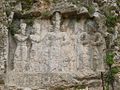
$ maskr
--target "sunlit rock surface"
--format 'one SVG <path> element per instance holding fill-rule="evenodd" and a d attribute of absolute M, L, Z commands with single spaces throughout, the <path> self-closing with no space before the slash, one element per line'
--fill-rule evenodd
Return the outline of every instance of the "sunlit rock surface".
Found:
<path fill-rule="evenodd" d="M 103 90 L 104 81 L 104 77 L 102 77 L 106 70 L 106 65 L 105 61 L 106 55 L 106 44 L 105 37 L 109 34 L 106 32 L 106 28 L 104 24 L 105 20 L 104 15 L 100 11 L 99 5 L 97 3 L 101 4 L 106 3 L 106 1 L 100 2 L 99 0 L 95 0 L 94 3 L 90 0 L 82 0 L 76 4 L 73 2 L 67 2 L 67 0 L 59 1 L 59 3 L 55 3 L 51 0 L 49 2 L 42 0 L 38 0 L 33 2 L 32 6 L 24 10 L 26 4 L 23 2 L 16 3 L 16 1 L 9 2 L 9 4 L 14 6 L 14 10 L 8 13 L 4 13 L 4 8 L 0 10 L 3 15 L 0 17 L 0 22 L 1 21 L 7 20 L 5 22 L 1 22 L 0 26 L 1 30 L 0 33 L 0 47 L 0 90 Z M 116 27 L 116 32 L 111 39 L 114 40 L 118 37 L 119 29 L 118 31 L 119 22 Z M 116 46 L 116 55 L 115 59 L 118 60 L 119 56 L 119 51 Z M 95 8 L 93 12 L 89 4 L 93 4 Z M 119 79 L 115 82 L 115 86 L 119 84 Z M 117 86 L 115 90 L 120 90 Z M 4 4 L 0 2 L 1 5 L 5 5 Z"/>

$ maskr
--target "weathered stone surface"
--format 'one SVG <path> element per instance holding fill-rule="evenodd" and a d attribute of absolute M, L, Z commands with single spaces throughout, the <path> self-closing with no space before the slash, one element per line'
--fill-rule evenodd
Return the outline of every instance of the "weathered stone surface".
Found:
<path fill-rule="evenodd" d="M 0 34 L 0 73 L 1 79 L 0 77 L 1 84 L 4 84 L 4 75 L 6 71 L 6 69 L 8 58 L 8 30 L 6 26 L 2 24 L 0 24 L 0 31 L 1 29 Z"/>
<path fill-rule="evenodd" d="M 119 90 L 120 88 L 120 74 L 119 72 L 116 76 L 114 86 L 115 86 L 115 90 Z"/>
<path fill-rule="evenodd" d="M 24 1 L 17 3 L 14 1 L 9 1 L 10 4 L 17 4 L 12 7 L 8 9 L 7 14 L 8 18 L 6 17 L 6 13 L 3 13 L 4 9 L 0 9 L 1 14 L 0 15 L 0 20 L 1 24 L 0 25 L 1 29 L 0 38 L 3 37 L 0 41 L 0 89 L 3 90 L 103 90 L 103 84 L 104 86 L 103 77 L 101 77 L 101 72 L 105 73 L 105 56 L 106 46 L 105 37 L 110 34 L 112 38 L 109 46 L 114 46 L 114 41 L 118 40 L 119 34 L 119 22 L 115 26 L 115 33 L 112 34 L 106 33 L 107 30 L 105 26 L 106 21 L 105 16 L 101 11 L 108 5 L 106 4 L 112 5 L 112 8 L 117 8 L 117 4 L 114 2 L 110 3 L 111 0 L 107 2 L 106 0 L 101 1 L 97 0 L 66 0 L 58 0 L 59 3 L 56 3 L 52 0 L 36 0 L 29 5 L 32 5 L 29 10 L 23 5 Z M 117 64 L 119 64 L 120 53 L 119 46 L 115 44 L 115 54 L 116 54 L 114 58 Z M 10 28 L 9 34 L 8 36 L 8 31 L 5 25 L 8 24 L 7 26 L 10 27 L 9 25 L 13 24 L 14 22 L 19 25 L 18 27 L 14 26 L 15 27 Z M 115 90 L 119 90 L 119 76 L 115 83 L 116 86 Z M 111 12 L 116 16 L 118 16 L 118 12 L 113 10 Z M 26 2 L 25 1 L 26 5 L 31 2 Z M 4 24 L 3 20 L 4 21 L 9 23 Z M 0 1 L 0 5 L 4 4 Z M 10 29 L 15 29 L 15 33 L 13 30 Z M 30 23 L 28 19 L 31 19 Z M 103 5 L 103 7 L 100 6 Z"/>
<path fill-rule="evenodd" d="M 104 53 L 105 46 L 105 42 L 103 37 L 102 34 L 97 31 L 97 24 L 94 20 L 80 19 L 78 23 L 75 19 L 75 17 L 72 22 L 69 18 L 64 20 L 61 25 L 62 14 L 58 12 L 56 12 L 53 17 L 52 22 L 49 20 L 39 19 L 35 19 L 33 26 L 33 29 L 31 29 L 29 34 L 26 28 L 26 24 L 21 20 L 22 21 L 20 25 L 20 33 L 14 35 L 14 38 L 17 46 L 12 48 L 10 48 L 14 50 L 13 56 L 14 64 L 14 68 L 8 72 L 7 71 L 6 85 L 9 86 L 13 86 L 23 88 L 27 87 L 32 88 L 41 88 L 47 89 L 46 87 L 58 88 L 59 87 L 64 88 L 68 88 L 73 86 L 80 85 L 84 84 L 88 86 L 97 81 L 101 84 L 99 78 L 101 77 L 96 78 L 96 77 L 100 73 L 105 71 L 104 64 L 105 51 Z M 91 77 L 95 78 L 97 79 L 95 81 L 92 81 Z M 12 44 L 11 40 L 9 44 Z M 88 82 L 87 79 L 91 79 Z M 75 24 L 70 24 L 73 22 Z"/>

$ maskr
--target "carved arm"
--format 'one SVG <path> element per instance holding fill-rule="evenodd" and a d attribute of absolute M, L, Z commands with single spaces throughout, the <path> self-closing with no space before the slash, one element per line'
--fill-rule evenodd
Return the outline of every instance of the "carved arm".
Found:
<path fill-rule="evenodd" d="M 14 35 L 15 39 L 17 39 L 19 41 L 25 41 L 28 37 L 23 35 L 17 34 Z"/>
<path fill-rule="evenodd" d="M 41 39 L 39 35 L 30 35 L 30 39 L 35 42 L 38 43 L 42 40 Z"/>

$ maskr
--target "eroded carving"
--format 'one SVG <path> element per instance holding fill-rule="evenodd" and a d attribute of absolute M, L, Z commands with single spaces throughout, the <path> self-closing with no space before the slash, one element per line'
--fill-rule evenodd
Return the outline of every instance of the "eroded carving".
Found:
<path fill-rule="evenodd" d="M 27 38 L 26 34 L 26 30 L 25 32 L 26 28 L 26 23 L 22 22 L 21 21 L 20 28 L 20 33 L 19 34 L 15 34 L 15 36 L 14 36 L 16 40 L 17 44 L 17 46 L 14 57 L 14 70 L 20 72 L 22 72 L 24 67 L 22 66 L 24 66 L 24 62 L 27 61 L 27 56 L 28 58 L 27 53 L 28 55 L 27 50 L 27 45 L 26 44 L 28 36 Z"/>
<path fill-rule="evenodd" d="M 104 53 L 102 53 L 105 48 L 104 44 L 103 46 L 104 40 L 101 34 L 101 33 L 98 32 L 98 26 L 96 22 L 91 20 L 88 20 L 86 24 L 86 26 L 85 26 L 89 36 L 89 40 L 88 43 L 90 44 L 89 49 L 90 47 L 90 52 L 93 54 L 90 55 L 91 59 L 91 65 L 92 67 L 91 68 L 95 71 L 104 71 L 103 65 L 104 67 L 103 62 L 104 64 L 103 56 L 104 58 L 103 54 Z"/>
<path fill-rule="evenodd" d="M 96 74 L 97 71 L 102 70 L 104 69 L 103 64 L 103 51 L 104 47 L 103 43 L 104 43 L 103 39 L 102 34 L 97 31 L 97 27 L 96 22 L 93 21 L 95 20 L 88 20 L 85 22 L 86 19 L 79 19 L 84 21 L 76 22 L 76 20 L 73 20 L 75 23 L 72 28 L 68 26 L 71 24 L 71 20 L 65 19 L 61 24 L 61 15 L 59 12 L 55 12 L 54 16 L 52 17 L 54 18 L 51 25 L 49 20 L 35 20 L 33 26 L 33 32 L 26 35 L 25 33 L 26 25 L 25 23 L 21 23 L 25 26 L 21 28 L 21 33 L 17 34 L 15 34 L 15 38 L 17 43 L 17 47 L 15 53 L 14 63 L 15 65 L 14 70 L 16 74 L 10 74 L 9 79 L 9 83 L 12 83 L 20 87 L 27 87 L 29 86 L 30 88 L 35 86 L 38 88 L 44 88 L 44 86 L 50 86 L 54 85 L 58 86 L 67 85 L 74 85 L 74 83 L 79 83 L 79 79 L 75 79 L 78 78 L 85 77 L 91 75 Z M 30 47 L 26 46 L 29 40 Z M 83 24 L 85 24 L 85 28 L 83 28 Z M 61 30 L 61 25 L 63 30 Z M 63 80 L 63 83 L 60 82 Z M 49 30 L 52 29 L 52 31 Z"/>
<path fill-rule="evenodd" d="M 40 24 L 36 23 L 35 22 L 33 26 L 34 30 L 33 28 L 33 34 L 30 35 L 31 44 L 30 53 L 30 63 L 29 63 L 31 66 L 32 71 L 34 72 L 38 72 L 39 70 L 40 65 L 39 62 L 39 54 L 40 56 L 39 52 L 39 48 L 40 48 L 39 44 L 41 39 L 40 34 Z"/>

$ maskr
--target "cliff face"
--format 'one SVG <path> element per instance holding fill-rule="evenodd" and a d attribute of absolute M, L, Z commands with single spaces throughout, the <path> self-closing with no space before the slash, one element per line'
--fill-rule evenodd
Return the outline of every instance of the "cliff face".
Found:
<path fill-rule="evenodd" d="M 119 90 L 119 75 L 118 71 L 120 59 L 119 48 L 119 29 L 120 25 L 119 20 L 119 9 L 120 4 L 119 0 L 113 1 L 97 0 L 91 1 L 93 0 L 25 0 L 8 0 L 0 2 L 1 9 L 0 10 L 0 25 L 1 29 L 0 34 L 0 60 L 1 78 L 0 80 L 1 90 L 63 90 L 103 90 L 108 88 L 111 90 Z M 110 83 L 114 81 L 114 83 Z"/>

